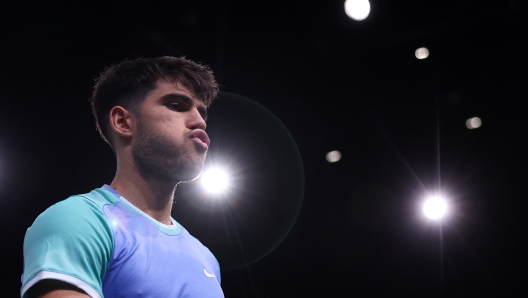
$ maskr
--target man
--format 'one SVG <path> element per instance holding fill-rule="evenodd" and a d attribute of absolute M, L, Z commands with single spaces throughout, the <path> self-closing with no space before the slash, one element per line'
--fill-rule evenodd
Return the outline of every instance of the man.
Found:
<path fill-rule="evenodd" d="M 73 196 L 50 207 L 37 218 L 26 234 L 24 242 L 24 270 L 21 293 L 24 297 L 222 297 L 219 265 L 211 252 L 190 234 L 170 216 L 176 184 L 196 179 L 201 172 L 209 144 L 209 138 L 205 132 L 207 115 L 206 111 L 219 89 L 211 72 L 208 68 L 183 58 L 161 57 L 123 62 L 104 71 L 98 79 L 91 100 L 98 130 L 103 138 L 111 147 L 117 159 L 117 171 L 113 182 L 86 194 Z"/>

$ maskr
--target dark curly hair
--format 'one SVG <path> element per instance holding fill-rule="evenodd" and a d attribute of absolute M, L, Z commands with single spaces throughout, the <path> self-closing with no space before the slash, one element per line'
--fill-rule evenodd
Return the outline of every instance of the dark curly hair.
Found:
<path fill-rule="evenodd" d="M 208 107 L 216 96 L 218 91 L 218 86 L 212 73 L 208 67 L 189 60 L 183 57 L 179 58 L 166 56 L 153 58 L 141 58 L 134 60 L 126 60 L 120 63 L 106 68 L 97 79 L 91 99 L 92 111 L 95 117 L 97 129 L 104 140 L 114 149 L 110 134 L 109 119 L 110 110 L 115 106 L 122 106 L 133 111 L 142 103 L 148 93 L 156 88 L 157 80 L 164 79 L 178 83 L 189 90 Z"/>

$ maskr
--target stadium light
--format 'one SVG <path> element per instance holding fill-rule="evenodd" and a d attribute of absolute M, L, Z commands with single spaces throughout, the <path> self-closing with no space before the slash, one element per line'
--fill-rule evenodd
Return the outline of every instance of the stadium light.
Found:
<path fill-rule="evenodd" d="M 429 50 L 427 48 L 423 47 L 416 49 L 415 54 L 416 58 L 421 60 L 422 59 L 426 59 L 429 55 Z"/>
<path fill-rule="evenodd" d="M 370 12 L 370 4 L 368 0 L 346 0 L 344 5 L 345 7 L 345 12 L 348 16 L 354 20 L 359 21 L 361 21 L 367 18 Z"/>
<path fill-rule="evenodd" d="M 478 117 L 472 117 L 474 118 L 467 119 L 466 123 L 466 127 L 469 129 L 473 129 L 478 128 L 482 125 L 482 120 Z"/>
<path fill-rule="evenodd" d="M 447 211 L 447 204 L 445 200 L 441 197 L 439 196 L 435 196 L 428 198 L 425 202 L 423 206 L 423 211 L 424 213 L 429 219 L 436 220 L 440 219 L 445 216 L 445 215 Z"/>
<path fill-rule="evenodd" d="M 221 193 L 225 191 L 229 186 L 229 178 L 227 173 L 225 170 L 218 168 L 205 169 L 201 176 L 201 181 L 202 185 L 207 192 L 212 193 Z"/>
<path fill-rule="evenodd" d="M 341 158 L 341 153 L 339 151 L 335 150 L 334 151 L 328 152 L 326 156 L 326 158 L 329 163 L 333 163 L 339 161 Z"/>

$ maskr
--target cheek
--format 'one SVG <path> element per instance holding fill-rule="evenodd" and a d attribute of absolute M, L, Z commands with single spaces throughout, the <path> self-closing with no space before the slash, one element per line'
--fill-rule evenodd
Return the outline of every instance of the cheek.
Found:
<path fill-rule="evenodd" d="M 169 113 L 161 112 L 159 113 L 152 113 L 147 116 L 148 121 L 143 121 L 143 125 L 147 126 L 147 131 L 155 135 L 160 136 L 164 139 L 170 142 L 174 142 L 179 143 L 183 142 L 187 130 L 184 124 L 183 118 L 178 115 L 174 113 Z"/>
<path fill-rule="evenodd" d="M 185 132 L 185 128 L 181 125 L 178 124 L 173 121 L 163 121 L 165 122 L 160 122 L 158 126 L 157 125 L 157 130 L 163 135 L 169 139 L 173 140 L 179 143 L 183 141 L 184 139 Z"/>

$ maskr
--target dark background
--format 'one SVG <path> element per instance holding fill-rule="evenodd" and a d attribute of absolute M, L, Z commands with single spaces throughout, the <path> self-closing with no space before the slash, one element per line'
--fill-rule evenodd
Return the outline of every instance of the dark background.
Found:
<path fill-rule="evenodd" d="M 109 1 L 104 3 L 72 1 L 61 3 L 2 1 L 0 11 L 0 218 L 3 234 L 0 289 L 3 297 L 15 297 L 20 289 L 23 235 L 35 218 L 50 205 L 73 194 L 86 192 L 112 180 L 115 165 L 111 151 L 98 137 L 88 103 L 94 80 L 104 66 L 130 58 L 166 55 L 183 56 L 211 66 L 223 91 L 243 95 L 265 106 L 283 122 L 297 144 L 304 166 L 305 184 L 304 199 L 297 222 L 285 240 L 272 253 L 248 267 L 222 271 L 222 284 L 226 297 L 330 297 L 339 296 L 472 297 L 489 293 L 499 296 L 526 293 L 527 271 L 526 169 L 527 155 L 528 4 L 523 1 L 405 1 L 371 0 L 371 15 L 363 22 L 353 21 L 344 14 L 343 0 L 313 1 L 292 1 L 176 0 L 172 1 Z M 451 214 L 441 225 L 425 220 L 419 206 L 427 192 L 440 190 L 451 200 Z M 337 149 L 344 155 L 341 161 L 330 165 L 325 159 L 325 153 Z M 482 128 L 467 130 L 465 120 L 476 115 L 483 120 Z M 421 61 L 414 57 L 415 48 L 428 46 L 431 57 Z"/>

